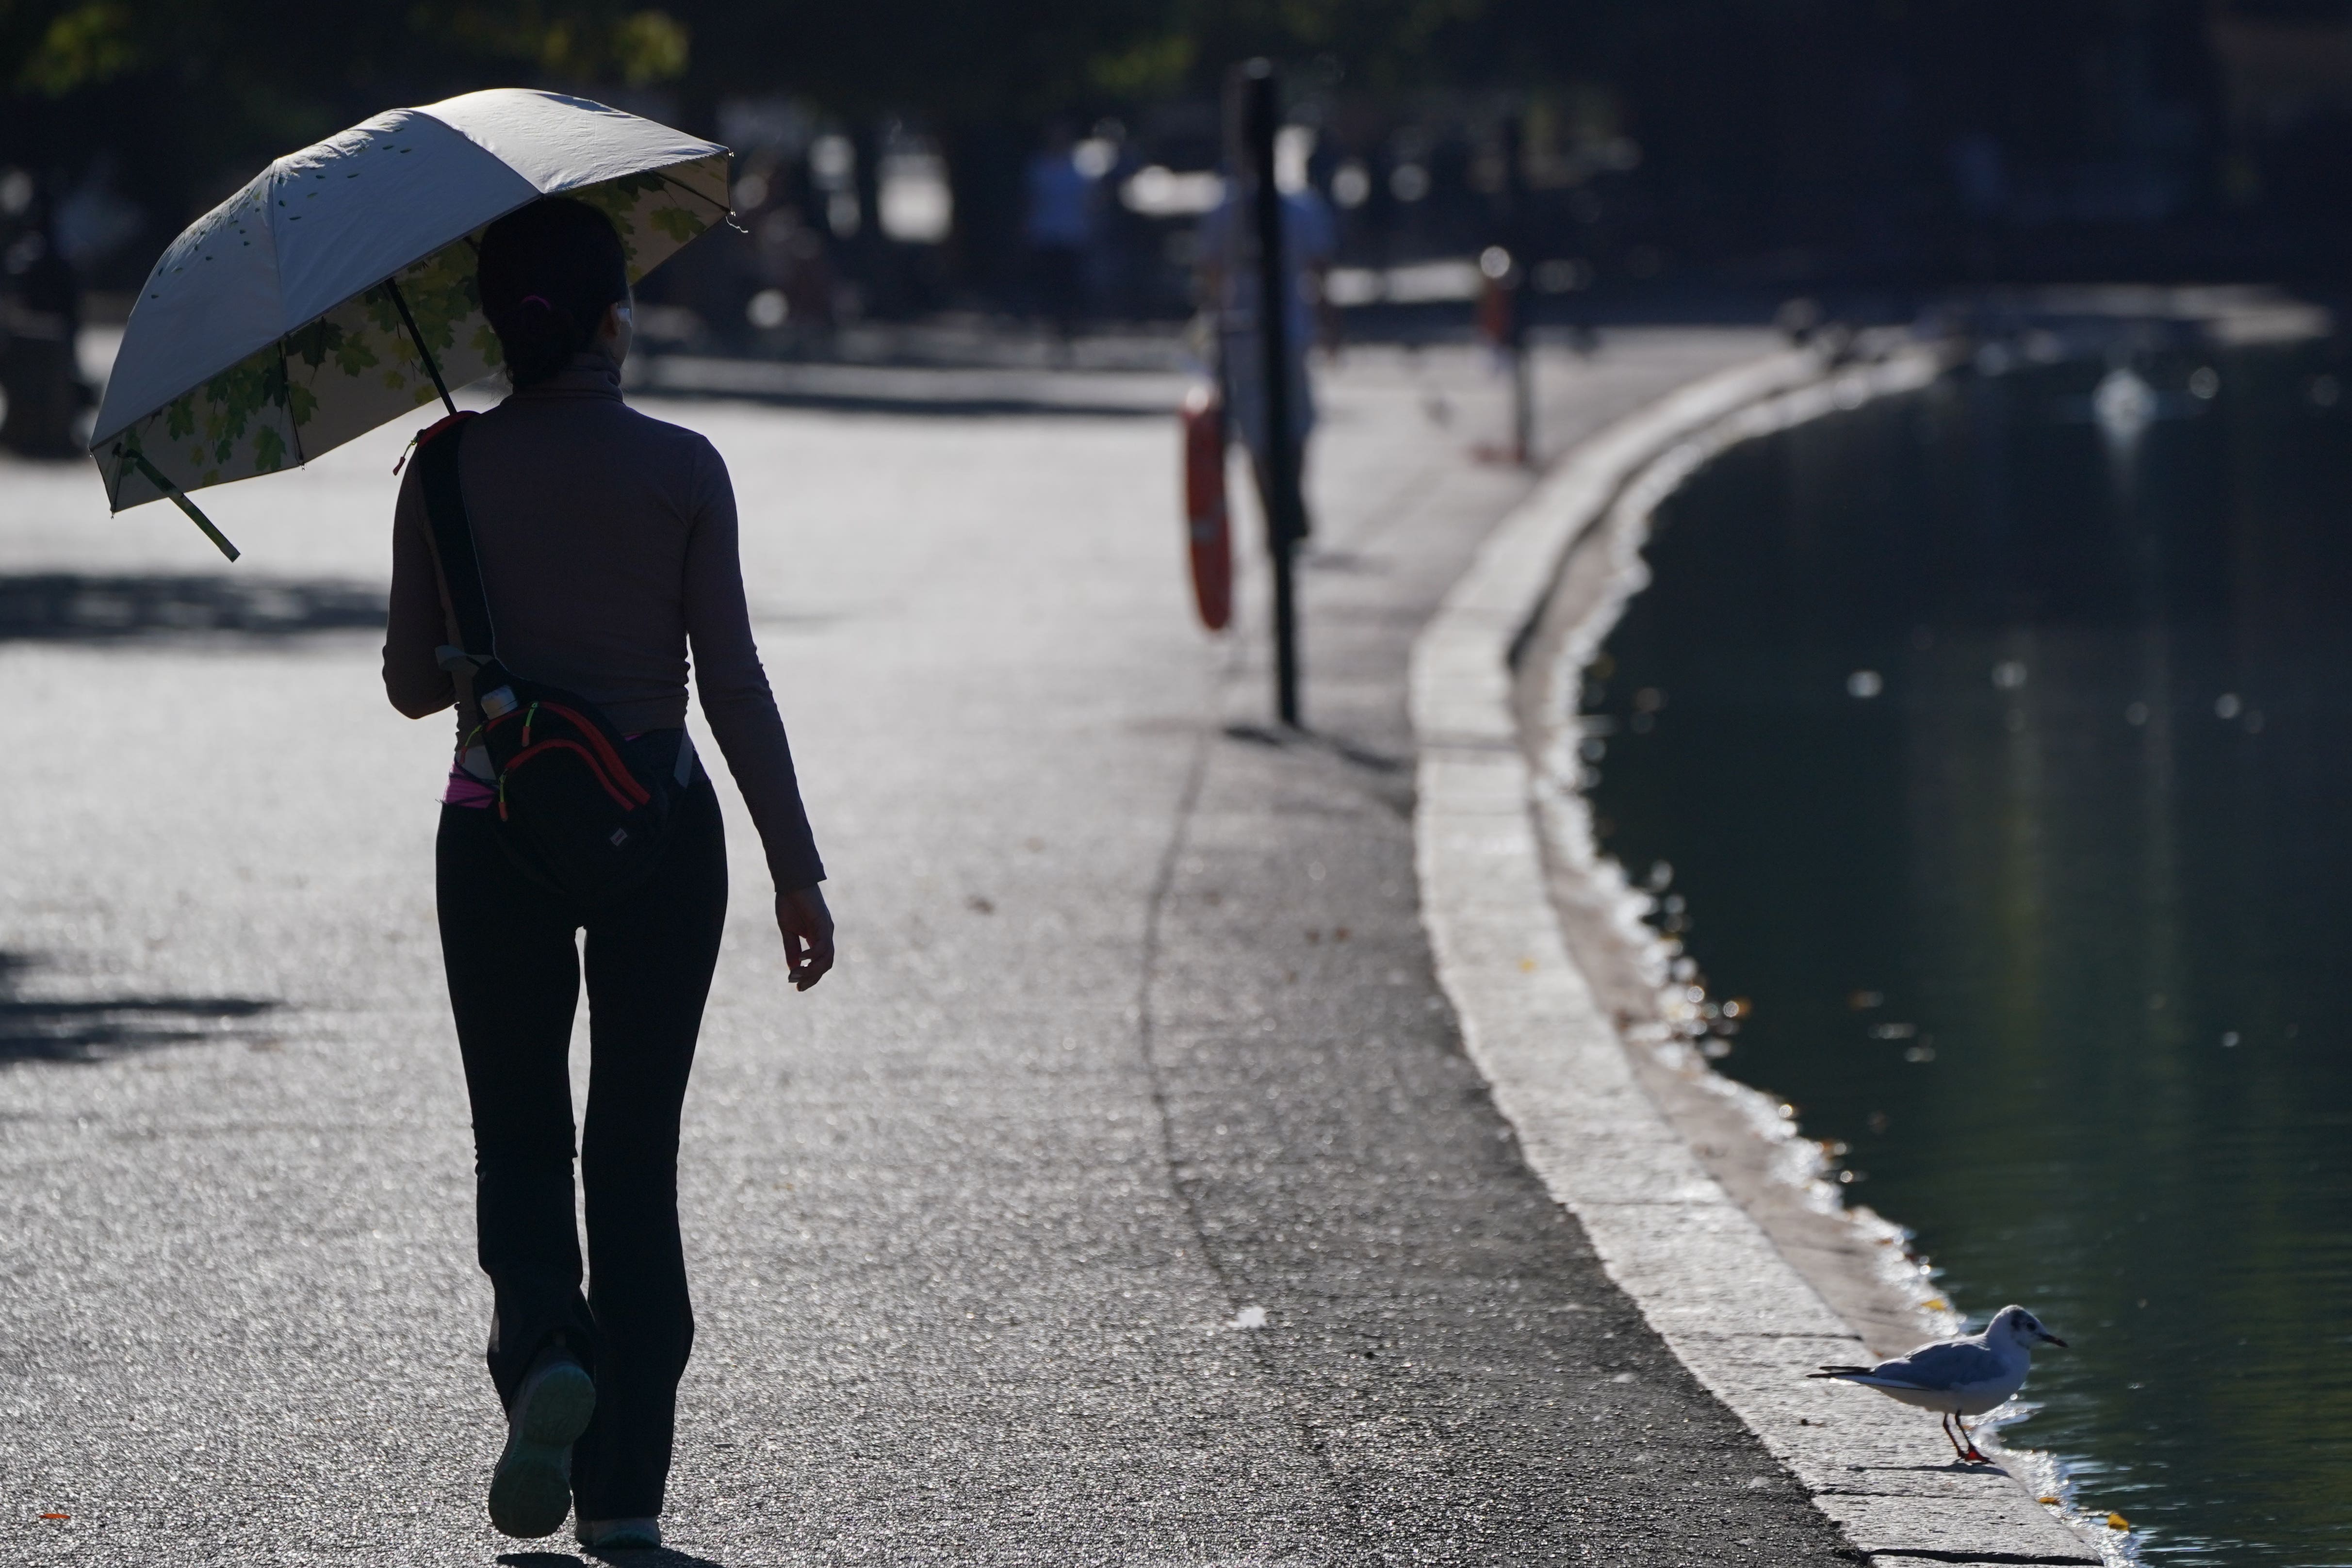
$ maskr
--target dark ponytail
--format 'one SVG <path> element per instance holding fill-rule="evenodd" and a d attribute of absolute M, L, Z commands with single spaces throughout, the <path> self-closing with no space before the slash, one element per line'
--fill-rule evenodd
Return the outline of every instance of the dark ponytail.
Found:
<path fill-rule="evenodd" d="M 590 345 L 608 307 L 627 298 L 626 268 L 619 237 L 607 216 L 584 203 L 566 198 L 542 198 L 496 221 L 483 234 L 477 262 L 481 307 L 500 342 L 511 383 L 518 390 L 548 378 Z"/>

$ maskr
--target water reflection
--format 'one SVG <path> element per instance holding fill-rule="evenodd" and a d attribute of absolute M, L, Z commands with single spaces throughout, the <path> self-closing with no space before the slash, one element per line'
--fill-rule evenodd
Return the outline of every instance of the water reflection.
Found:
<path fill-rule="evenodd" d="M 1633 868 L 1670 860 L 1684 939 L 1717 994 L 1754 1000 L 1724 1069 L 1798 1103 L 1809 1134 L 1849 1144 L 1858 1198 L 1914 1227 L 1963 1310 L 2024 1300 L 2079 1348 L 2036 1369 L 2041 1412 L 2016 1437 L 2074 1460 L 2087 1502 L 2147 1526 L 2149 1561 L 2273 1564 L 2352 1562 L 2352 1057 L 2337 969 L 2352 931 L 2352 463 L 2337 344 L 1968 375 L 1730 452 L 1669 504 L 1649 553 L 1656 575 L 1612 637 L 1587 705 L 1615 722 L 1595 801 L 1609 848 Z"/>

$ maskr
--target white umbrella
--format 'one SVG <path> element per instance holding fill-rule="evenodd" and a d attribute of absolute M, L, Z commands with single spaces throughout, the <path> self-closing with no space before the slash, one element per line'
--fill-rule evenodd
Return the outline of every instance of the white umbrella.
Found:
<path fill-rule="evenodd" d="M 420 108 L 394 110 L 279 160 L 179 237 L 154 267 L 131 313 L 90 441 L 114 510 L 168 496 L 233 560 L 237 552 L 183 492 L 298 465 L 434 400 L 499 368 L 500 350 L 478 304 L 475 257 L 480 231 L 493 220 L 543 195 L 562 195 L 599 206 L 619 229 L 632 282 L 729 214 L 728 149 L 586 100 L 513 89 L 474 92 Z"/>

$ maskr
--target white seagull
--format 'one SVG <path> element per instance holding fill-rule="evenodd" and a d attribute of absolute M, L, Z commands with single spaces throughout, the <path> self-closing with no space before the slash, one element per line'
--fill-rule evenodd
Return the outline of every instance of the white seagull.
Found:
<path fill-rule="evenodd" d="M 2039 1342 L 2066 1347 L 2021 1305 L 2002 1308 L 1980 1333 L 1934 1342 L 1872 1367 L 1834 1365 L 1806 1374 L 1810 1378 L 1840 1380 L 1874 1388 L 1901 1403 L 1942 1412 L 1946 1435 L 1963 1462 L 1986 1462 L 1960 1417 L 1990 1412 L 2017 1393 L 2030 1371 L 2032 1347 Z M 1953 1438 L 1949 1426 L 1958 1426 L 1959 1436 Z"/>

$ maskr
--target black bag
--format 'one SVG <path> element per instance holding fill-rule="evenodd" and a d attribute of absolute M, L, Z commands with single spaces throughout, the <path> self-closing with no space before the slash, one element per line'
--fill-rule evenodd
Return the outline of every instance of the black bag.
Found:
<path fill-rule="evenodd" d="M 477 727 L 460 746 L 461 760 L 478 748 L 487 755 L 501 843 L 527 874 L 583 904 L 600 904 L 650 877 L 666 846 L 675 804 L 691 776 L 694 751 L 681 733 L 675 768 L 657 771 L 633 766 L 627 743 L 595 703 L 565 689 L 515 676 L 497 659 L 492 622 L 461 489 L 459 460 L 467 415 L 455 415 L 422 434 L 415 457 L 445 605 L 456 641 L 438 649 L 440 664 L 452 674 L 462 709 L 477 715 Z"/>

